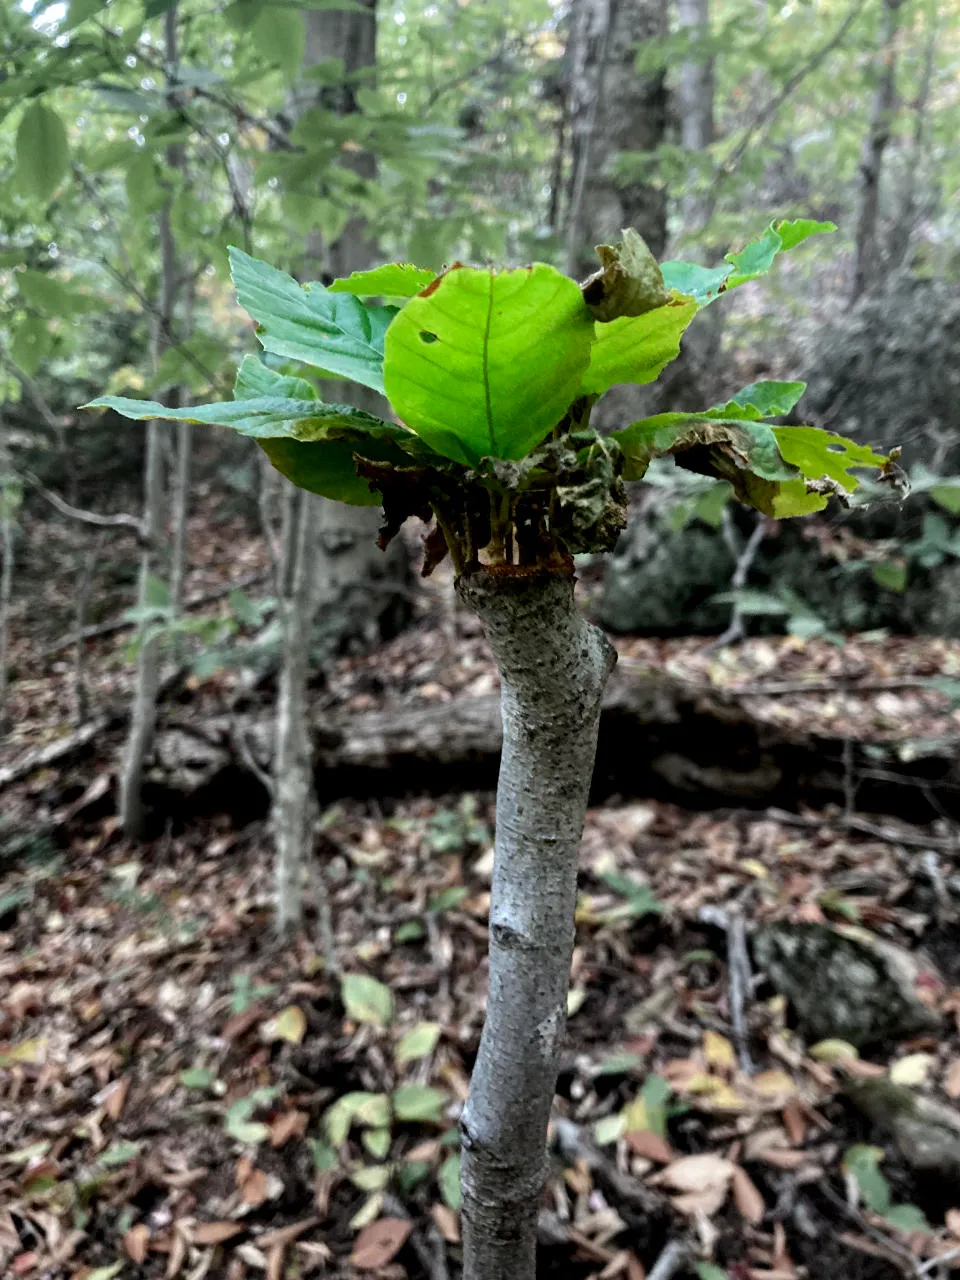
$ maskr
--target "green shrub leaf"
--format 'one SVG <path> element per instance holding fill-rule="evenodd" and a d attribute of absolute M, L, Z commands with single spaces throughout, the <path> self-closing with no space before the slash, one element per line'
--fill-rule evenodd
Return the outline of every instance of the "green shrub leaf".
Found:
<path fill-rule="evenodd" d="M 264 396 L 252 399 L 173 409 L 156 402 L 109 396 L 105 396 L 91 402 L 82 408 L 110 408 L 131 420 L 163 419 L 229 427 L 241 434 L 260 439 L 282 437 L 306 441 L 326 438 L 333 428 L 344 428 L 361 433 L 385 432 L 389 438 L 403 438 L 404 430 L 351 406 L 324 403 L 318 400 L 301 400 L 275 396 Z"/>
<path fill-rule="evenodd" d="M 436 276 L 436 272 L 429 268 L 422 268 L 409 264 L 391 263 L 368 270 L 353 272 L 349 277 L 337 279 L 328 287 L 331 293 L 348 293 L 360 297 L 380 296 L 385 297 L 412 297 L 426 287 Z"/>
<path fill-rule="evenodd" d="M 313 400 L 318 398 L 315 387 L 305 378 L 283 375 L 270 368 L 254 355 L 245 355 L 237 371 L 234 387 L 234 399 L 238 401 L 273 396 L 298 400 Z"/>
<path fill-rule="evenodd" d="M 311 365 L 382 392 L 384 335 L 397 309 L 390 307 L 367 307 L 351 294 L 333 294 L 318 282 L 301 286 L 293 278 L 232 246 L 229 251 L 231 273 L 239 301 L 258 324 L 257 336 L 266 351 Z"/>
<path fill-rule="evenodd" d="M 666 365 L 677 358 L 683 333 L 696 314 L 699 306 L 694 302 L 676 300 L 636 317 L 622 317 L 607 323 L 597 323 L 589 364 L 581 383 L 580 394 L 601 395 L 618 383 L 646 384 L 655 380 Z"/>
<path fill-rule="evenodd" d="M 470 466 L 486 456 L 503 459 L 522 459 L 560 420 L 577 395 L 581 377 L 589 361 L 593 322 L 577 284 L 544 263 L 499 273 L 458 266 L 445 273 L 428 291 L 417 296 L 397 315 L 387 332 L 384 374 L 387 394 L 399 417 L 439 453 Z"/>
<path fill-rule="evenodd" d="M 761 237 L 745 246 L 741 251 L 726 254 L 726 265 L 714 268 L 706 268 L 693 263 L 670 261 L 660 265 L 666 286 L 694 299 L 702 306 L 707 305 L 723 292 L 755 279 L 769 271 L 778 253 L 794 248 L 812 235 L 836 230 L 835 224 L 807 219 L 776 220 L 770 224 Z"/>
<path fill-rule="evenodd" d="M 737 418 L 757 420 L 781 416 L 789 413 L 806 389 L 806 383 L 799 381 L 792 382 L 762 381 L 743 388 L 726 404 L 707 411 L 706 417 Z"/>
<path fill-rule="evenodd" d="M 443 1119 L 443 1113 L 450 1100 L 446 1092 L 440 1089 L 429 1086 L 416 1084 L 400 1085 L 394 1092 L 392 1099 L 394 1114 L 398 1120 L 440 1123 Z"/>
<path fill-rule="evenodd" d="M 39 101 L 35 101 L 24 113 L 16 134 L 17 174 L 18 185 L 25 194 L 40 200 L 46 200 L 51 196 L 69 168 L 69 147 L 65 128 L 59 114 Z"/>
<path fill-rule="evenodd" d="M 820 428 L 808 426 L 781 426 L 772 428 L 781 454 L 786 461 L 797 467 L 806 478 L 816 480 L 826 477 L 834 481 L 847 492 L 853 492 L 860 483 L 859 478 L 851 474 L 852 467 L 883 468 L 890 459 L 870 448 Z"/>
<path fill-rule="evenodd" d="M 356 1021 L 385 1027 L 392 1021 L 394 1008 L 393 994 L 389 988 L 369 975 L 358 973 L 345 973 L 341 980 L 341 995 L 347 1014 Z"/>
<path fill-rule="evenodd" d="M 398 1067 L 408 1062 L 417 1060 L 430 1054 L 438 1043 L 441 1031 L 439 1024 L 431 1022 L 421 1022 L 412 1028 L 402 1036 L 395 1048 L 395 1061 Z"/>

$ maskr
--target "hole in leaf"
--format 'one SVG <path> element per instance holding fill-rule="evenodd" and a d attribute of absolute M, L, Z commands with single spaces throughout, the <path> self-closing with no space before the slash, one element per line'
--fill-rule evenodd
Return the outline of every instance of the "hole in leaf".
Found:
<path fill-rule="evenodd" d="M 831 443 L 827 445 L 827 451 L 832 453 L 841 454 L 845 453 L 846 449 L 843 445 L 835 443 Z"/>
<path fill-rule="evenodd" d="M 431 344 L 438 341 L 438 335 L 429 331 L 423 330 L 419 334 L 420 340 L 426 344 Z"/>

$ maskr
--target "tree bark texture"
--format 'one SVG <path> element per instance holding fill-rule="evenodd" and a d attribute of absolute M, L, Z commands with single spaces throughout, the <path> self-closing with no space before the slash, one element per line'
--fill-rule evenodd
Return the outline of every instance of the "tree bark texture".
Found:
<path fill-rule="evenodd" d="M 680 118 L 682 143 L 686 150 L 695 154 L 704 152 L 714 140 L 715 61 L 710 48 L 710 19 L 709 0 L 677 0 L 677 22 L 689 41 L 689 48 L 681 65 L 677 85 L 677 102 Z M 683 201 L 684 232 L 688 235 L 697 233 L 709 219 L 713 202 L 709 192 L 701 189 L 698 182 L 696 189 L 687 192 Z M 703 174 L 695 174 L 696 179 L 702 180 Z"/>
<path fill-rule="evenodd" d="M 276 739 L 273 774 L 273 821 L 276 851 L 276 917 L 278 933 L 286 933 L 298 926 L 302 917 L 304 860 L 309 856 L 310 834 L 315 804 L 307 704 L 313 606 L 312 550 L 315 506 L 307 493 L 298 491 L 294 496 L 284 556 L 286 567 L 286 582 L 278 604 L 282 637 L 282 655 L 276 723 Z"/>
<path fill-rule="evenodd" d="M 546 1136 L 566 1018 L 566 1003 L 573 944 L 578 854 L 595 754 L 602 693 L 616 656 L 611 644 L 574 607 L 572 575 L 544 572 L 511 576 L 481 571 L 458 581 L 460 597 L 483 620 L 501 676 L 503 746 L 497 797 L 495 860 L 490 912 L 490 974 L 485 1026 L 461 1124 L 464 1233 L 464 1280 L 534 1280 L 537 1217 L 544 1182 Z"/>
<path fill-rule="evenodd" d="M 664 72 L 639 75 L 635 65 L 639 45 L 666 35 L 666 0 L 573 0 L 568 54 L 572 160 L 566 233 L 567 271 L 576 278 L 583 278 L 596 268 L 593 245 L 616 238 L 624 227 L 635 227 L 659 258 L 666 242 L 666 192 L 644 177 L 621 178 L 615 171 L 619 152 L 654 152 L 665 138 L 667 103 Z"/>
<path fill-rule="evenodd" d="M 153 745 L 157 716 L 157 693 L 159 681 L 160 643 L 158 637 L 144 642 L 145 623 L 141 625 L 135 684 L 129 729 L 119 780 L 119 814 L 124 834 L 129 839 L 138 840 L 143 837 L 145 811 L 142 792 L 145 765 Z M 154 420 L 148 423 L 144 477 L 143 544 L 139 574 L 138 603 L 143 607 L 148 601 L 149 582 L 156 570 L 164 516 L 163 454 L 164 423 Z M 154 334 L 154 362 L 156 367 L 168 343 L 176 306 L 177 282 L 176 248 L 170 218 L 171 199 L 167 200 L 158 216 L 160 251 L 160 291 Z M 178 60 L 177 39 L 178 8 L 175 2 L 165 13 L 165 60 L 168 70 L 175 69 Z M 168 149 L 167 164 L 174 169 L 183 162 L 182 148 L 176 146 Z"/>
<path fill-rule="evenodd" d="M 342 648 L 366 650 L 400 630 L 409 616 L 409 565 L 404 544 L 397 538 L 385 555 L 375 544 L 381 519 L 379 508 L 347 506 L 317 497 L 312 500 L 316 506 L 316 606 L 319 612 L 321 640 L 332 651 Z M 363 11 L 306 10 L 306 36 L 305 68 L 333 58 L 343 62 L 345 83 L 297 93 L 298 111 L 317 105 L 345 116 L 360 111 L 355 92 L 360 85 L 375 86 L 377 0 L 363 0 Z M 307 238 L 307 270 L 312 277 L 337 278 L 368 268 L 379 262 L 379 247 L 364 214 L 351 217 L 339 236 L 329 243 L 317 232 Z M 350 382 L 324 383 L 324 396 L 331 401 L 350 404 L 381 417 L 390 416 L 387 404 L 377 392 Z M 349 151 L 341 162 L 365 181 L 376 177 L 376 161 L 373 153 Z"/>
<path fill-rule="evenodd" d="M 870 121 L 861 156 L 859 204 L 855 240 L 854 276 L 851 301 L 855 301 L 877 283 L 880 272 L 878 230 L 880 192 L 885 151 L 889 142 L 896 105 L 897 40 L 902 0 L 884 0 L 880 42 L 875 68 L 877 79 L 870 115 Z"/>

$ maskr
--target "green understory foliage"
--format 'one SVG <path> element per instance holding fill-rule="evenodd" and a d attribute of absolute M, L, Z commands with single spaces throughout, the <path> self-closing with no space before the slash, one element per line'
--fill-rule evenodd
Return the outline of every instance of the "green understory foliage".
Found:
<path fill-rule="evenodd" d="M 778 425 L 772 420 L 790 412 L 805 387 L 800 382 L 760 382 L 745 388 L 727 402 L 696 413 L 667 413 L 632 423 L 601 437 L 589 422 L 592 408 L 617 383 L 651 383 L 679 353 L 682 336 L 698 312 L 725 293 L 768 272 L 777 256 L 834 225 L 802 219 L 773 221 L 760 237 L 712 269 L 681 261 L 658 265 L 637 233 L 628 229 L 619 244 L 597 248 L 602 267 L 581 286 L 545 263 L 501 271 L 455 263 L 440 273 L 394 263 L 331 284 L 305 284 L 233 247 L 229 254 L 239 301 L 253 317 L 266 359 L 243 358 L 232 401 L 175 410 L 154 402 L 105 395 L 85 407 L 112 409 L 134 421 L 161 418 L 225 426 L 256 439 L 277 469 L 300 487 L 343 502 L 384 506 L 383 546 L 410 515 L 436 522 L 427 539 L 425 573 L 449 553 L 459 574 L 484 564 L 522 568 L 567 564 L 573 554 L 611 550 L 627 520 L 625 481 L 641 480 L 653 460 L 669 455 L 690 471 L 727 480 L 738 500 L 771 517 L 796 516 L 823 509 L 831 495 L 846 501 L 859 485 L 856 469 L 877 469 L 881 483 L 899 483 L 895 459 L 817 427 Z M 386 394 L 399 422 L 322 400 L 323 379 L 345 378 Z"/>

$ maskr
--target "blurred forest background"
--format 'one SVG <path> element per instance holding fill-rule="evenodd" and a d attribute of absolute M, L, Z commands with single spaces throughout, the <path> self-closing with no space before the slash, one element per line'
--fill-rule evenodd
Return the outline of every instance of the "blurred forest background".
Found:
<path fill-rule="evenodd" d="M 544 1275 L 645 1277 L 945 1276 L 960 1251 L 960 1112 L 956 928 L 960 697 L 960 7 L 947 0 L 136 0 L 6 0 L 0 26 L 0 1271 L 33 1276 L 368 1274 L 441 1280 L 457 1271 L 456 1118 L 481 1027 L 492 799 L 500 743 L 496 677 L 476 622 L 456 607 L 446 571 L 420 579 L 421 529 L 377 550 L 378 509 L 334 507 L 281 481 L 252 441 L 186 424 L 139 426 L 77 407 L 103 392 L 183 404 L 230 397 L 236 365 L 257 343 L 226 273 L 228 244 L 323 283 L 381 261 L 555 264 L 580 280 L 595 268 L 594 245 L 634 226 L 657 255 L 715 265 L 777 217 L 831 219 L 839 227 L 698 318 L 660 383 L 617 391 L 616 417 L 710 406 L 759 378 L 807 380 L 795 417 L 901 453 L 912 491 L 903 502 L 865 481 L 862 501 L 779 526 L 736 505 L 727 484 L 655 462 L 613 558 L 578 565 L 583 607 L 614 636 L 622 658 L 605 707 L 591 814 L 550 1193 L 542 1227 Z M 882 939 L 883 962 L 842 952 Z M 862 1019 L 852 1030 L 849 988 L 859 980 Z M 918 1106 L 940 1138 L 915 1138 Z M 810 965 L 828 975 L 810 1005 Z"/>

